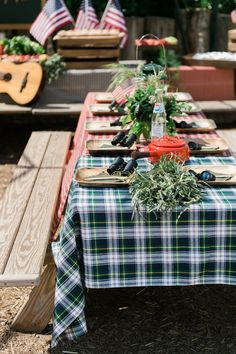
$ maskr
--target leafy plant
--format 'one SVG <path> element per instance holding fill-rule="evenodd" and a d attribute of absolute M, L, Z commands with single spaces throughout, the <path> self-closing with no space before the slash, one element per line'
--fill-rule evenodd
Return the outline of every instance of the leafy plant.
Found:
<path fill-rule="evenodd" d="M 173 93 L 173 95 L 164 96 L 164 100 L 166 115 L 166 119 L 167 133 L 170 135 L 174 135 L 176 134 L 176 130 L 174 122 L 172 118 L 173 117 L 182 115 L 183 110 L 187 110 L 189 111 L 191 110 L 191 106 L 184 102 L 178 102 Z"/>
<path fill-rule="evenodd" d="M 147 141 L 150 136 L 151 124 L 152 114 L 155 101 L 154 99 L 155 95 L 155 86 L 151 84 L 143 87 L 138 87 L 132 96 L 128 96 L 127 99 L 126 107 L 128 111 L 128 115 L 123 117 L 121 121 L 124 125 L 129 122 L 133 122 L 132 126 L 130 130 L 130 134 L 135 134 L 139 140 L 141 133 Z"/>
<path fill-rule="evenodd" d="M 149 172 L 141 172 L 137 170 L 131 178 L 131 185 L 130 190 L 132 198 L 132 203 L 135 209 L 140 212 L 149 213 L 166 212 L 173 208 L 180 206 L 185 210 L 192 204 L 201 201 L 202 195 L 200 183 L 184 168 L 182 163 L 179 163 L 176 158 L 168 156 L 162 156 L 158 164 L 155 164 Z"/>
<path fill-rule="evenodd" d="M 104 67 L 112 69 L 114 69 L 115 73 L 112 78 L 111 82 L 108 88 L 108 91 L 111 91 L 118 86 L 120 86 L 125 80 L 130 79 L 137 77 L 139 77 L 139 73 L 133 69 L 129 68 L 127 65 L 121 64 L 106 64 L 108 65 L 104 65 Z"/>
<path fill-rule="evenodd" d="M 10 55 L 23 55 L 28 54 L 33 55 L 46 53 L 43 47 L 38 43 L 30 40 L 30 38 L 26 36 L 14 36 L 13 38 L 9 39 L 3 39 L 1 43 L 4 47 L 4 53 Z"/>
<path fill-rule="evenodd" d="M 155 100 L 155 92 L 158 87 L 162 87 L 165 91 L 165 85 L 161 84 L 156 78 L 154 74 L 153 76 L 149 76 L 147 80 L 142 82 L 136 90 L 132 96 L 127 96 L 127 101 L 125 105 L 128 112 L 127 115 L 122 117 L 121 120 L 122 125 L 125 125 L 129 123 L 132 123 L 130 130 L 130 134 L 134 134 L 137 136 L 137 140 L 139 140 L 142 133 L 146 140 L 150 139 L 151 126 L 153 111 Z M 175 135 L 176 133 L 175 125 L 172 117 L 183 115 L 182 110 L 190 110 L 190 106 L 184 102 L 177 102 L 177 101 L 174 95 L 164 95 L 164 103 L 166 115 L 166 131 L 168 135 Z"/>
<path fill-rule="evenodd" d="M 179 67 L 181 64 L 181 62 L 176 53 L 175 50 L 171 49 L 166 49 L 166 53 L 165 57 L 162 49 L 158 48 L 154 59 L 154 62 L 158 64 L 163 66 L 167 65 L 167 67 Z"/>
<path fill-rule="evenodd" d="M 59 54 L 55 54 L 45 59 L 44 60 L 40 62 L 43 67 L 44 70 L 46 75 L 47 81 L 50 84 L 53 80 L 58 79 L 61 74 L 65 71 L 65 62 L 64 62 Z"/>
<path fill-rule="evenodd" d="M 211 8 L 212 2 L 214 0 L 183 0 L 183 4 L 185 8 L 190 9 L 194 8 L 209 9 Z"/>

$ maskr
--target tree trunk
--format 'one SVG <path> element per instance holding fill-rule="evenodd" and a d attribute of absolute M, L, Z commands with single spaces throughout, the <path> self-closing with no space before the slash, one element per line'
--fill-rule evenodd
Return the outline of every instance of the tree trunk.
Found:
<path fill-rule="evenodd" d="M 192 54 L 198 51 L 204 52 L 209 50 L 209 37 L 210 15 L 210 10 L 206 9 L 195 9 L 193 10 L 189 10 L 185 12 L 186 16 L 186 31 L 189 49 Z"/>

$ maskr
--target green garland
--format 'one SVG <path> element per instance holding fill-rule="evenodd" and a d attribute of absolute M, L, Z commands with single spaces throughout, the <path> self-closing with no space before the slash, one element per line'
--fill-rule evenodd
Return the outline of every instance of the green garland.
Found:
<path fill-rule="evenodd" d="M 164 155 L 159 161 L 158 164 L 155 164 L 150 171 L 146 172 L 135 171 L 134 175 L 130 178 L 131 185 L 130 190 L 132 198 L 132 202 L 134 209 L 141 213 L 149 213 L 166 212 L 178 206 L 182 207 L 184 212 L 191 204 L 200 202 L 202 198 L 202 187 L 195 177 L 190 174 L 177 159 L 168 157 Z"/>

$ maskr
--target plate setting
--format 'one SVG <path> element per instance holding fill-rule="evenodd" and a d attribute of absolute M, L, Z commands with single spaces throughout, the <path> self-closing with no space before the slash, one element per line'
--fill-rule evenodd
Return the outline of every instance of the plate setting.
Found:
<path fill-rule="evenodd" d="M 116 109 L 112 109 L 110 108 L 110 104 L 93 104 L 89 105 L 89 110 L 92 114 L 97 115 L 123 115 L 126 113 L 121 113 Z"/>
<path fill-rule="evenodd" d="M 232 185 L 236 185 L 236 165 L 193 165 L 189 166 L 186 166 L 186 170 L 187 168 L 191 174 L 195 175 L 198 180 L 208 184 L 211 185 L 219 185 L 223 186 Z"/>
<path fill-rule="evenodd" d="M 184 139 L 187 143 L 190 149 L 190 154 L 193 155 L 216 154 L 222 154 L 229 149 L 226 143 L 223 139 L 219 138 L 184 138 Z"/>
<path fill-rule="evenodd" d="M 88 150 L 91 155 L 115 155 L 119 154 L 126 155 L 130 154 L 134 151 L 136 150 L 136 144 L 134 143 L 131 147 L 127 147 L 118 145 L 113 145 L 111 144 L 111 140 L 89 140 L 86 142 L 86 146 Z"/>
<path fill-rule="evenodd" d="M 214 120 L 210 119 L 201 118 L 193 119 L 190 118 L 184 119 L 184 117 L 175 117 L 173 118 L 176 128 L 177 132 L 182 133 L 191 133 L 189 132 L 198 133 L 205 133 L 213 131 L 217 128 L 215 123 Z"/>
<path fill-rule="evenodd" d="M 107 167 L 93 167 L 89 168 L 81 168 L 76 171 L 75 180 L 80 184 L 78 185 L 89 187 L 125 187 L 129 186 L 129 178 L 128 176 L 114 175 L 115 174 L 110 175 L 107 171 Z"/>
<path fill-rule="evenodd" d="M 113 134 L 120 132 L 120 131 L 127 132 L 129 131 L 130 127 L 129 125 L 121 126 L 120 125 L 112 126 L 111 123 L 114 123 L 114 119 L 110 118 L 112 119 L 102 120 L 94 120 L 86 121 L 85 124 L 85 130 L 90 133 L 93 134 L 104 134 L 115 133 Z"/>
<path fill-rule="evenodd" d="M 95 94 L 94 99 L 95 97 L 96 102 L 101 103 L 111 103 L 113 100 L 114 99 L 112 93 L 110 92 L 103 92 Z"/>

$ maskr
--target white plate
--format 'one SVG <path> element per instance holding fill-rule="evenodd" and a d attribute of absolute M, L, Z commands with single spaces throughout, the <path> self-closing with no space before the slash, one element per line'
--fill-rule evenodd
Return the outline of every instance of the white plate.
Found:
<path fill-rule="evenodd" d="M 185 92 L 168 92 L 167 95 L 170 96 L 174 95 L 177 101 L 192 101 L 193 99 L 191 95 L 189 93 Z"/>
<path fill-rule="evenodd" d="M 121 131 L 128 132 L 130 127 L 129 125 L 123 126 L 110 126 L 110 123 L 114 121 L 114 120 L 109 119 L 111 120 L 102 121 L 96 120 L 98 121 L 87 121 L 85 124 L 85 130 L 93 134 L 103 134 L 116 133 Z"/>
<path fill-rule="evenodd" d="M 86 146 L 90 154 L 98 155 L 99 154 L 104 154 L 128 154 L 136 150 L 136 146 L 135 142 L 131 147 L 124 147 L 119 145 L 115 145 L 115 146 L 111 144 L 111 140 L 87 140 L 86 142 Z"/>
<path fill-rule="evenodd" d="M 89 106 L 89 111 L 94 114 L 97 115 L 119 115 L 118 111 L 116 110 L 111 110 L 109 104 L 93 104 Z"/>
<path fill-rule="evenodd" d="M 225 181 L 221 179 L 213 181 L 206 182 L 207 184 L 212 185 L 236 185 L 236 165 L 226 165 L 220 164 L 222 165 L 195 165 L 187 166 L 185 167 L 189 170 L 193 170 L 197 173 L 200 173 L 206 170 L 207 170 L 217 175 L 218 174 L 229 175 L 229 176 L 233 175 L 229 180 Z"/>
<path fill-rule="evenodd" d="M 95 100 L 99 103 L 111 103 L 113 100 L 114 99 L 112 93 L 108 92 L 103 92 L 95 94 Z"/>
<path fill-rule="evenodd" d="M 215 120 L 201 118 L 197 119 L 193 119 L 189 118 L 188 119 L 184 119 L 184 117 L 174 117 L 174 120 L 178 122 L 185 121 L 187 122 L 185 123 L 196 123 L 197 126 L 196 127 L 188 128 L 176 128 L 177 132 L 182 133 L 191 133 L 189 132 L 196 133 L 206 133 L 212 131 L 213 131 L 216 129 L 216 125 L 214 121 Z"/>
<path fill-rule="evenodd" d="M 193 113 L 191 114 L 196 113 L 201 111 L 201 110 L 200 106 L 195 103 L 191 102 L 189 102 L 187 103 L 190 109 L 183 109 L 182 112 L 185 113 L 189 114 Z"/>

